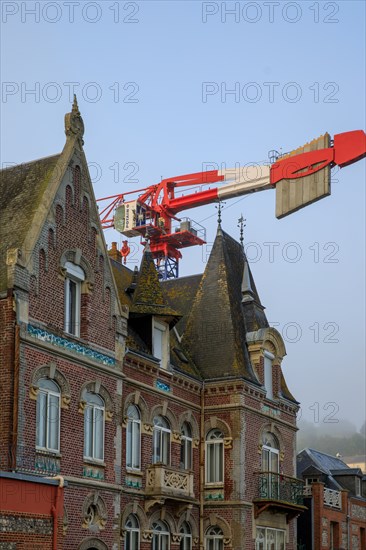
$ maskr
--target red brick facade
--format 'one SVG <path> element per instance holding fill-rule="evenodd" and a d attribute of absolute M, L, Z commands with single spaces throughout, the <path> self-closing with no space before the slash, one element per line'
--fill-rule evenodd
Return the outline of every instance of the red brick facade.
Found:
<path fill-rule="evenodd" d="M 142 340 L 157 315 L 136 309 L 129 322 L 140 345 L 126 343 L 128 309 L 123 299 L 126 287 L 115 280 L 104 241 L 82 146 L 80 128 L 70 118 L 66 125 L 68 138 L 39 204 L 35 208 L 26 239 L 0 260 L 6 264 L 7 286 L 0 289 L 0 347 L 2 395 L 1 470 L 44 476 L 60 475 L 65 482 L 62 527 L 58 524 L 58 548 L 66 550 L 117 550 L 125 547 L 131 535 L 126 524 L 131 516 L 137 520 L 140 550 L 151 550 L 154 537 L 154 524 L 166 526 L 171 550 L 185 549 L 182 538 L 185 527 L 189 529 L 192 550 L 211 549 L 213 539 L 220 550 L 247 550 L 255 548 L 259 533 L 283 535 L 287 550 L 296 549 L 295 517 L 304 509 L 299 502 L 268 491 L 268 476 L 263 478 L 265 439 L 269 433 L 276 442 L 276 487 L 289 487 L 295 470 L 296 401 L 286 395 L 280 365 L 285 352 L 282 339 L 275 330 L 265 325 L 251 330 L 251 340 L 242 343 L 251 371 L 228 377 L 204 377 L 174 366 L 162 369 L 151 351 L 147 354 Z M 99 396 L 103 403 L 104 446 L 103 458 L 86 459 L 84 423 L 89 410 L 85 395 Z M 45 429 L 54 434 L 59 422 L 59 441 L 37 446 L 42 437 L 36 416 L 41 397 L 52 393 L 46 388 L 59 388 L 58 414 Z M 139 468 L 128 469 L 126 465 L 127 408 L 133 403 L 140 413 L 141 457 Z M 66 330 L 67 304 L 68 268 L 84 273 L 80 282 L 80 329 Z M 215 430 L 220 434 L 223 456 L 223 478 L 213 483 L 206 483 L 207 436 Z M 169 426 L 169 464 L 152 464 L 154 421 L 158 416 L 165 418 Z M 182 428 L 186 421 L 192 432 L 192 468 L 186 471 L 181 464 Z M 0 533 L 0 541 L 15 541 L 17 548 L 47 548 L 30 530 L 16 540 L 10 533 Z M 264 350 L 273 355 L 273 399 L 267 399 L 264 376 Z M 173 328 L 174 312 L 158 317 Z M 224 237 L 235 252 L 237 244 Z M 39 517 L 38 511 L 32 509 L 29 517 Z M 5 503 L 0 515 L 9 514 Z M 93 430 L 94 441 L 101 441 Z"/>

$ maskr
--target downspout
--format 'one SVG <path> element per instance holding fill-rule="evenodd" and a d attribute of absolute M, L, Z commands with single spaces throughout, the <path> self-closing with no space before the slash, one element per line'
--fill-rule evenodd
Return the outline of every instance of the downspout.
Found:
<path fill-rule="evenodd" d="M 61 494 L 61 490 L 64 486 L 64 477 L 59 475 L 47 479 L 58 480 L 59 484 L 57 487 L 55 502 L 51 508 L 51 512 L 53 519 L 53 537 L 52 550 L 57 550 L 58 540 L 58 518 L 59 502 Z"/>
<path fill-rule="evenodd" d="M 19 314 L 19 306 L 18 308 L 19 301 L 16 293 L 14 292 L 13 310 L 15 313 L 14 338 L 13 360 L 14 360 L 13 389 L 13 409 L 12 426 L 11 449 L 11 469 L 15 471 L 17 464 L 17 454 L 18 428 L 19 384 L 20 347 L 20 337 Z"/>
<path fill-rule="evenodd" d="M 204 485 L 205 449 L 204 427 L 205 417 L 205 400 L 204 398 L 205 384 L 203 380 L 201 391 L 201 406 L 200 429 L 200 521 L 199 530 L 200 550 L 204 550 Z"/>

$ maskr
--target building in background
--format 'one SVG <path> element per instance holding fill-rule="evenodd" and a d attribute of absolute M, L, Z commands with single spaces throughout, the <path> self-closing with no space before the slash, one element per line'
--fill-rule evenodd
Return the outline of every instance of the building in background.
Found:
<path fill-rule="evenodd" d="M 297 403 L 287 387 L 280 366 L 286 351 L 280 334 L 269 325 L 242 247 L 219 227 L 204 274 L 160 282 L 147 243 L 140 267 L 132 271 L 123 265 L 116 244 L 107 252 L 82 145 L 84 125 L 75 101 L 71 112 L 65 117 L 67 141 L 61 154 L 4 170 L 1 182 L 0 345 L 2 396 L 1 469 L 5 476 L 37 476 L 40 481 L 56 475 L 63 484 L 62 529 L 58 529 L 57 548 L 68 550 L 233 550 L 296 549 L 296 517 L 304 510 L 302 482 L 295 477 L 296 461 L 295 447 Z M 20 534 L 12 548 L 50 548 L 48 540 L 41 540 L 42 522 L 35 517 L 32 530 L 13 518 L 14 497 L 6 496 L 1 505 L 2 541 L 10 532 Z M 21 511 L 31 520 L 36 514 L 29 509 Z"/>
<path fill-rule="evenodd" d="M 298 536 L 299 548 L 319 550 L 323 548 L 361 550 L 366 548 L 366 477 L 359 468 L 351 468 L 339 458 L 311 449 L 305 449 L 297 455 L 297 473 L 305 482 L 304 492 L 307 511 L 298 519 Z"/>

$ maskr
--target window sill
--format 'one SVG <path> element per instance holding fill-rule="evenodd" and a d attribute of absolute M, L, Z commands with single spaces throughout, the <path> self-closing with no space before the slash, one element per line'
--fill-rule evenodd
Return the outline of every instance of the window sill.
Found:
<path fill-rule="evenodd" d="M 36 454 L 39 455 L 48 456 L 56 458 L 61 458 L 62 456 L 60 452 L 59 451 L 55 451 L 43 448 L 36 448 Z"/>
<path fill-rule="evenodd" d="M 142 477 L 144 475 L 142 471 L 141 470 L 137 470 L 130 468 L 127 467 L 126 469 L 126 473 L 130 475 L 134 475 Z"/>
<path fill-rule="evenodd" d="M 106 463 L 104 461 L 91 458 L 92 457 L 83 457 L 83 462 L 87 464 L 95 466 L 106 467 Z"/>
<path fill-rule="evenodd" d="M 206 482 L 204 486 L 205 489 L 209 489 L 224 488 L 224 482 L 214 482 L 210 483 Z"/>

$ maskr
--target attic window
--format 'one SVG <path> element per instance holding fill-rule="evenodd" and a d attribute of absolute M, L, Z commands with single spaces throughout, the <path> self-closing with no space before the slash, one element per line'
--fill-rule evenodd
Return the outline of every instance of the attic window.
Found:
<path fill-rule="evenodd" d="M 153 318 L 153 325 L 152 352 L 154 356 L 160 361 L 160 366 L 166 369 L 168 365 L 169 336 L 168 325 L 164 323 Z"/>
<path fill-rule="evenodd" d="M 273 363 L 274 355 L 264 349 L 264 385 L 266 389 L 266 395 L 267 399 L 273 400 L 273 378 L 272 380 L 273 372 Z"/>
<path fill-rule="evenodd" d="M 65 332 L 78 337 L 80 336 L 80 321 L 81 299 L 81 284 L 85 279 L 85 273 L 79 266 L 70 262 L 66 262 L 65 267 L 66 271 L 65 288 L 65 319 L 64 328 Z"/>

